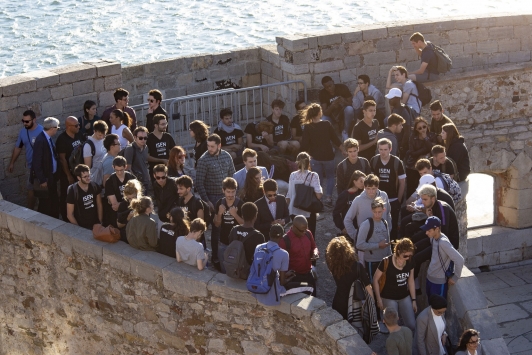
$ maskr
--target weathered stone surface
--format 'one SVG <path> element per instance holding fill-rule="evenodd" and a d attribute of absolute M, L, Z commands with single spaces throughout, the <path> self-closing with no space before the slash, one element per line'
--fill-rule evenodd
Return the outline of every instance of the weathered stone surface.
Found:
<path fill-rule="evenodd" d="M 245 280 L 239 280 L 228 277 L 227 275 L 218 273 L 211 280 L 208 284 L 207 288 L 208 290 L 220 295 L 225 299 L 252 304 L 257 304 L 257 301 L 251 294 L 247 289 Z"/>
<path fill-rule="evenodd" d="M 4 97 L 9 96 L 15 96 L 24 93 L 35 91 L 37 87 L 35 79 L 27 76 L 21 75 L 14 76 L 1 78 L 0 79 L 0 87 L 2 87 L 2 94 Z"/>
<path fill-rule="evenodd" d="M 307 317 L 311 317 L 313 313 L 325 307 L 326 307 L 326 302 L 322 300 L 312 296 L 308 296 L 297 301 L 291 304 L 291 313 L 297 317 L 302 318 Z"/>
<path fill-rule="evenodd" d="M 112 60 L 105 59 L 95 60 L 85 61 L 82 63 L 91 65 L 97 68 L 97 77 L 104 77 L 116 75 L 120 75 L 122 70 L 120 62 Z"/>
<path fill-rule="evenodd" d="M 373 352 L 360 336 L 358 334 L 347 337 L 338 340 L 338 346 L 341 353 L 346 355 L 363 354 L 372 354 Z"/>
<path fill-rule="evenodd" d="M 334 310 L 329 308 L 325 308 L 313 313 L 311 318 L 313 324 L 318 330 L 323 331 L 327 327 L 342 320 L 343 318 L 338 312 Z"/>
<path fill-rule="evenodd" d="M 73 64 L 57 68 L 51 69 L 50 71 L 59 75 L 59 80 L 61 84 L 77 82 L 80 81 L 95 78 L 97 73 L 96 69 L 93 65 L 78 63 L 80 64 Z"/>
<path fill-rule="evenodd" d="M 25 223 L 25 234 L 28 239 L 42 243 L 47 244 L 52 244 L 52 233 L 53 229 L 57 228 L 65 224 L 66 222 L 38 213 L 27 219 L 27 223 Z"/>
<path fill-rule="evenodd" d="M 343 338 L 349 337 L 354 335 L 358 335 L 357 331 L 345 320 L 340 321 L 340 322 L 333 324 L 329 326 L 325 329 L 325 333 L 334 340 L 337 341 Z"/>
<path fill-rule="evenodd" d="M 145 280 L 149 282 L 154 282 L 158 279 L 162 277 L 162 269 L 176 261 L 174 259 L 156 252 L 147 251 L 143 251 L 140 253 L 135 254 L 130 257 L 131 271 L 132 275 L 140 278 Z"/>
<path fill-rule="evenodd" d="M 172 263 L 167 266 L 162 270 L 163 276 L 163 282 L 164 288 L 170 291 L 175 292 L 181 295 L 189 297 L 204 297 L 208 296 L 207 283 L 217 274 L 209 270 L 200 271 L 191 266 L 182 264 Z"/>

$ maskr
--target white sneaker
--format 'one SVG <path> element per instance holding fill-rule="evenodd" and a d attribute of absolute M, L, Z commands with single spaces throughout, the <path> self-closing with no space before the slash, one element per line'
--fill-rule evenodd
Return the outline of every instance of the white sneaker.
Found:
<path fill-rule="evenodd" d="M 349 138 L 349 137 L 346 131 L 344 129 L 342 132 L 342 141 L 344 141 Z"/>

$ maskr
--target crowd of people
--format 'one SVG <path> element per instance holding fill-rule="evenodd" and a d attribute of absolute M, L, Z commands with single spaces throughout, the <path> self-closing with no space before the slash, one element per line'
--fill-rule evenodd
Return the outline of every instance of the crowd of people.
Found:
<path fill-rule="evenodd" d="M 249 123 L 244 130 L 234 121 L 230 107 L 219 111 L 219 122 L 213 131 L 202 121 L 190 122 L 189 131 L 193 141 L 194 164 L 187 164 L 187 153 L 167 131 L 168 115 L 161 106 L 162 93 L 152 89 L 148 95 L 149 110 L 143 127 L 137 120 L 135 111 L 128 106 L 128 91 L 118 88 L 114 94 L 116 104 L 108 108 L 98 118 L 96 102 L 86 101 L 81 118 L 66 117 L 64 131 L 54 139 L 60 128 L 60 120 L 48 116 L 40 126 L 32 110 L 23 113 L 23 124 L 8 169 L 12 170 L 22 148 L 26 148 L 28 205 L 32 209 L 38 196 L 38 211 L 88 229 L 97 224 L 119 228 L 123 241 L 138 249 L 156 251 L 202 270 L 208 266 L 237 278 L 253 277 L 258 252 L 270 255 L 273 280 L 265 292 L 252 294 L 264 305 L 278 305 L 283 295 L 303 291 L 316 296 L 316 277 L 314 266 L 320 255 L 316 242 L 316 226 L 321 206 L 331 208 L 338 235 L 330 241 L 326 251 L 326 262 L 337 285 L 332 307 L 353 324 L 357 316 L 375 313 L 382 332 L 390 331 L 388 354 L 411 354 L 413 346 L 422 354 L 445 354 L 444 316 L 448 290 L 461 275 L 464 260 L 458 251 L 460 241 L 455 205 L 461 198 L 460 185 L 470 174 L 469 157 L 463 138 L 439 101 L 430 102 L 431 124 L 420 115 L 422 106 L 415 83 L 438 79 L 433 47 L 418 32 L 410 38 L 422 61 L 420 69 L 411 74 L 402 66 L 393 66 L 389 71 L 386 94 L 382 94 L 371 82 L 368 75 L 358 75 L 357 89 L 351 92 L 345 84 L 335 84 L 330 76 L 323 77 L 318 103 L 295 102 L 297 115 L 290 119 L 282 113 L 286 103 L 279 99 L 272 100 L 270 115 L 259 122 Z M 375 309 L 361 312 L 354 297 L 357 285 L 361 285 Z M 431 306 L 423 311 L 416 305 L 423 283 Z M 478 333 L 471 329 L 464 335 L 466 351 L 480 339 Z M 419 278 L 421 263 L 429 261 L 426 279 Z M 282 179 L 288 188 L 285 196 L 278 192 Z M 335 164 L 336 151 L 340 151 L 346 158 Z M 204 234 L 210 226 L 210 248 Z"/>

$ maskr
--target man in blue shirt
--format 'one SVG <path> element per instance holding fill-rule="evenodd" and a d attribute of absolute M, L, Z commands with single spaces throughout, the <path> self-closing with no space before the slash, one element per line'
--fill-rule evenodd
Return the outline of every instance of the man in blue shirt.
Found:
<path fill-rule="evenodd" d="M 32 162 L 33 148 L 36 137 L 43 131 L 43 127 L 36 122 L 36 115 L 33 110 L 28 110 L 23 113 L 22 123 L 24 127 L 20 132 L 13 150 L 10 163 L 8 169 L 8 173 L 13 173 L 15 161 L 18 159 L 23 147 L 25 147 L 26 163 L 26 170 L 27 182 L 26 186 L 27 192 L 27 202 L 28 208 L 33 209 L 35 204 L 35 200 L 33 186 L 30 182 L 30 174 Z"/>
<path fill-rule="evenodd" d="M 233 174 L 233 178 L 237 181 L 237 193 L 244 187 L 247 174 L 248 170 L 253 167 L 257 167 L 257 154 L 255 150 L 247 148 L 243 152 L 242 157 L 245 167 Z M 262 173 L 263 180 L 269 179 L 267 168 L 258 166 Z"/>

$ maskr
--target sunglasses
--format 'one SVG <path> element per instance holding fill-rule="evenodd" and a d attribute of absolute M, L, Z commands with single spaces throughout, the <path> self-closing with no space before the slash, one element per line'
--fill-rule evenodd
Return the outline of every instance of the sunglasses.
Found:
<path fill-rule="evenodd" d="M 168 177 L 165 176 L 156 176 L 156 180 L 164 180 Z"/>
<path fill-rule="evenodd" d="M 21 122 L 25 124 L 28 124 L 32 122 L 32 120 L 27 120 L 27 121 L 22 119 Z"/>
<path fill-rule="evenodd" d="M 147 101 L 151 103 L 153 103 L 157 100 L 152 99 L 148 99 Z"/>
<path fill-rule="evenodd" d="M 475 340 L 477 341 L 469 341 L 468 344 L 479 344 L 480 343 L 480 339 Z"/>
<path fill-rule="evenodd" d="M 407 254 L 409 255 L 402 255 L 400 256 L 404 259 L 408 259 L 412 257 L 414 255 L 411 254 Z"/>
<path fill-rule="evenodd" d="M 142 140 L 146 140 L 149 138 L 147 137 L 141 136 L 137 136 L 136 138 L 142 141 Z"/>
<path fill-rule="evenodd" d="M 420 131 L 427 128 L 426 124 L 425 126 L 418 127 L 417 130 Z"/>

